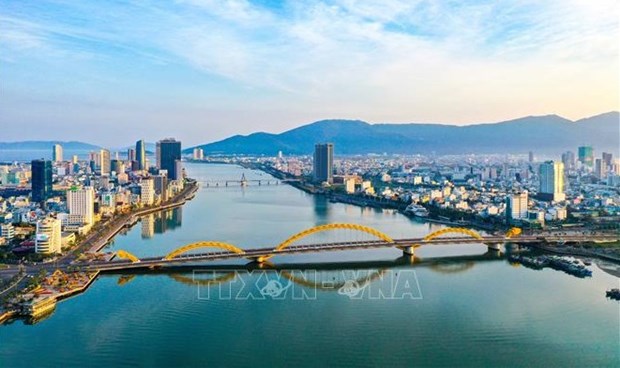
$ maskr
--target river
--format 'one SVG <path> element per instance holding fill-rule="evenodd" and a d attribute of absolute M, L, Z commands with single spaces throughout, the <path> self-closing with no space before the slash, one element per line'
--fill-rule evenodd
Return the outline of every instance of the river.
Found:
<path fill-rule="evenodd" d="M 270 271 L 213 274 L 197 267 L 173 274 L 101 275 L 86 293 L 60 303 L 50 317 L 32 325 L 17 321 L 0 327 L 0 367 L 62 366 L 95 367 L 146 365 L 151 366 L 322 366 L 544 366 L 607 366 L 619 364 L 619 303 L 605 299 L 605 289 L 618 286 L 618 279 L 592 265 L 593 277 L 582 279 L 549 269 L 539 271 L 509 264 L 503 254 L 489 253 L 484 245 L 448 245 L 419 248 L 413 264 L 396 249 L 317 253 L 273 258 L 271 263 L 294 270 L 297 264 L 318 263 L 314 272 L 310 266 L 290 277 Z M 417 222 L 401 215 L 327 201 L 283 184 L 220 187 L 206 186 L 208 180 L 239 179 L 244 172 L 248 179 L 268 179 L 267 174 L 227 165 L 186 164 L 188 175 L 203 183 L 196 197 L 182 208 L 147 217 L 124 235 L 118 235 L 106 250 L 124 249 L 139 257 L 164 255 L 184 244 L 213 239 L 245 248 L 274 246 L 295 233 L 314 226 L 329 223 L 355 223 L 373 227 L 393 237 L 420 237 L 442 226 Z M 312 235 L 307 241 L 336 241 L 350 239 L 350 230 Z M 287 288 L 283 294 L 262 294 L 251 286 L 270 281 Z M 196 285 L 192 279 L 203 280 L 217 276 L 225 282 Z M 367 239 L 364 233 L 354 233 L 355 239 Z M 229 263 L 231 270 L 242 262 Z"/>

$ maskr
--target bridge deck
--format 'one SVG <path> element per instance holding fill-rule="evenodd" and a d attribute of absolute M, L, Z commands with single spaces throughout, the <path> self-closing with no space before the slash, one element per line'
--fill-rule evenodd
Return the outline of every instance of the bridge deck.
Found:
<path fill-rule="evenodd" d="M 599 235 L 550 236 L 543 239 L 535 236 L 524 236 L 514 239 L 507 239 L 502 236 L 487 236 L 480 239 L 457 237 L 445 237 L 426 240 L 419 238 L 396 239 L 392 242 L 377 240 L 295 245 L 279 250 L 268 248 L 245 249 L 243 254 L 227 251 L 220 251 L 201 253 L 183 254 L 170 259 L 164 259 L 164 257 L 152 257 L 144 258 L 137 262 L 121 260 L 102 262 L 96 262 L 74 265 L 100 271 L 111 270 L 131 269 L 177 265 L 182 263 L 201 262 L 235 259 L 256 259 L 262 257 L 303 253 L 310 253 L 326 251 L 343 251 L 376 248 L 384 248 L 405 247 L 417 245 L 448 244 L 493 244 L 511 242 L 523 244 L 547 242 L 547 243 L 570 242 L 613 241 L 618 241 L 619 235 L 603 234 Z"/>

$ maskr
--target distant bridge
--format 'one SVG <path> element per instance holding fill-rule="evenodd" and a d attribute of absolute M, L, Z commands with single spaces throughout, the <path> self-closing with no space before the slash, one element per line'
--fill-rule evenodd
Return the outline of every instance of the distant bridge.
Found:
<path fill-rule="evenodd" d="M 241 179 L 225 179 L 203 180 L 197 182 L 202 185 L 208 187 L 220 187 L 239 186 L 244 187 L 250 185 L 279 185 L 282 180 L 272 179 L 247 179 L 243 173 Z"/>
<path fill-rule="evenodd" d="M 550 244 L 565 243 L 580 243 L 596 241 L 618 241 L 619 234 L 601 233 L 581 235 L 520 236 L 520 229 L 512 229 L 504 235 L 483 236 L 473 230 L 464 228 L 446 228 L 431 233 L 421 238 L 412 238 L 394 239 L 384 233 L 370 227 L 354 224 L 336 223 L 316 226 L 295 234 L 273 248 L 242 249 L 233 244 L 217 241 L 205 241 L 193 243 L 180 247 L 166 255 L 158 257 L 139 258 L 124 250 L 120 250 L 115 254 L 120 260 L 75 264 L 75 266 L 102 271 L 164 267 L 177 266 L 184 263 L 198 264 L 213 261 L 235 259 L 247 259 L 259 264 L 267 262 L 273 256 L 328 251 L 345 251 L 375 248 L 393 248 L 400 249 L 406 256 L 414 256 L 415 249 L 421 246 L 444 244 L 482 244 L 487 246 L 490 251 L 499 251 L 503 243 L 514 242 L 521 244 L 542 243 Z M 303 244 L 298 244 L 299 241 L 311 235 L 335 230 L 350 230 L 371 235 L 374 239 L 370 240 Z M 204 248 L 216 250 L 204 253 L 189 253 L 195 250 Z M 455 234 L 460 236 L 451 236 Z"/>

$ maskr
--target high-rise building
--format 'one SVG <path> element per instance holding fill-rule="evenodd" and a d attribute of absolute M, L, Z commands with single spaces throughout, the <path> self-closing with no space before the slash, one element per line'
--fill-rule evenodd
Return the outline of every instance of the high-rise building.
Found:
<path fill-rule="evenodd" d="M 78 157 L 77 155 L 73 155 L 72 158 L 72 163 L 75 164 L 73 165 L 78 164 Z"/>
<path fill-rule="evenodd" d="M 313 166 L 313 172 L 314 180 L 321 183 L 324 182 L 333 183 L 333 157 L 334 145 L 331 143 L 327 143 L 323 144 L 316 144 L 315 146 Z"/>
<path fill-rule="evenodd" d="M 602 159 L 601 160 L 600 158 L 595 160 L 594 172 L 597 179 L 602 180 L 606 177 L 607 171 L 607 166 L 606 162 Z"/>
<path fill-rule="evenodd" d="M 53 161 L 56 162 L 62 162 L 63 160 L 63 149 L 61 145 L 59 144 L 54 144 L 53 147 Z"/>
<path fill-rule="evenodd" d="M 115 172 L 117 174 L 116 175 L 124 173 L 125 169 L 125 165 L 124 165 L 123 161 L 116 159 L 112 160 L 111 161 L 111 171 Z"/>
<path fill-rule="evenodd" d="M 582 146 L 578 148 L 578 159 L 581 164 L 590 168 L 592 168 L 594 163 L 594 155 L 593 148 L 590 146 Z"/>
<path fill-rule="evenodd" d="M 602 159 L 604 162 L 606 166 L 611 166 L 613 163 L 613 154 L 611 153 L 602 152 Z"/>
<path fill-rule="evenodd" d="M 529 151 L 528 157 L 528 161 L 531 163 L 533 163 L 535 158 L 534 156 L 534 152 L 533 151 Z"/>
<path fill-rule="evenodd" d="M 41 159 L 39 160 L 33 160 L 31 163 L 32 179 L 31 177 L 32 191 L 32 202 L 43 202 L 49 198 L 52 194 L 52 163 L 48 160 Z"/>
<path fill-rule="evenodd" d="M 568 151 L 562 154 L 562 162 L 564 165 L 565 169 L 570 170 L 574 169 L 575 165 L 575 156 L 573 152 L 572 151 Z"/>
<path fill-rule="evenodd" d="M 145 144 L 143 140 L 140 140 L 136 142 L 136 161 L 138 161 L 138 166 L 139 170 L 144 170 L 147 168 L 146 165 L 146 155 Z"/>
<path fill-rule="evenodd" d="M 69 222 L 72 224 L 92 224 L 94 221 L 94 207 L 95 193 L 93 187 L 85 187 L 83 188 L 72 188 L 66 192 L 67 200 L 67 205 L 69 212 Z"/>
<path fill-rule="evenodd" d="M 136 150 L 132 148 L 129 148 L 127 151 L 127 161 L 131 162 L 132 161 L 136 160 Z"/>
<path fill-rule="evenodd" d="M 35 249 L 36 253 L 50 254 L 55 253 L 61 253 L 61 221 L 53 218 L 46 218 L 37 222 L 35 240 Z"/>
<path fill-rule="evenodd" d="M 562 201 L 565 199 L 564 188 L 564 164 L 560 162 L 546 161 L 540 165 L 539 170 L 539 197 L 544 200 L 555 201 Z"/>
<path fill-rule="evenodd" d="M 528 208 L 528 200 L 529 200 L 527 190 L 522 192 L 514 193 L 508 195 L 506 199 L 506 216 L 509 223 L 515 220 L 521 220 L 527 218 Z"/>
<path fill-rule="evenodd" d="M 7 240 L 11 240 L 13 239 L 15 235 L 15 231 L 14 227 L 12 223 L 2 223 L 4 224 L 0 224 L 0 237 L 1 237 Z"/>
<path fill-rule="evenodd" d="M 171 138 L 169 138 L 157 142 L 156 147 L 156 152 L 157 168 L 161 170 L 166 170 L 170 180 L 176 180 L 181 178 L 181 173 L 177 161 L 181 161 L 181 142 Z"/>
<path fill-rule="evenodd" d="M 111 168 L 110 151 L 106 149 L 101 149 L 100 152 L 100 167 L 101 175 L 109 175 L 111 170 Z"/>
<path fill-rule="evenodd" d="M 152 178 L 144 178 L 140 183 L 140 200 L 142 204 L 149 206 L 153 204 L 155 197 L 155 193 L 154 182 Z"/>
<path fill-rule="evenodd" d="M 194 148 L 193 153 L 193 159 L 196 160 L 203 160 L 204 158 L 204 152 L 202 148 L 196 147 L 198 148 Z"/>
<path fill-rule="evenodd" d="M 155 194 L 156 194 L 160 197 L 163 202 L 167 201 L 168 197 L 167 196 L 167 177 L 164 175 L 155 175 L 154 177 L 153 175 Z"/>

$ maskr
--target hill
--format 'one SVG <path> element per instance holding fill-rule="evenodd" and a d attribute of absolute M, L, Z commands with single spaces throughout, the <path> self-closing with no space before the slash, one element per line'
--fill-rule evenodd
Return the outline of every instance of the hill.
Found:
<path fill-rule="evenodd" d="M 360 154 L 375 153 L 408 154 L 436 152 L 440 154 L 493 153 L 522 153 L 530 150 L 543 154 L 557 154 L 566 150 L 575 151 L 579 145 L 588 144 L 593 145 L 598 152 L 607 151 L 618 154 L 620 137 L 620 112 L 610 112 L 576 121 L 572 121 L 556 115 L 531 116 L 503 122 L 463 126 L 413 123 L 407 124 L 371 124 L 357 120 L 324 120 L 306 125 L 278 134 L 260 132 L 244 136 L 238 135 L 219 141 L 199 146 L 208 154 L 254 154 L 275 155 L 279 151 L 289 154 L 312 154 L 314 144 L 318 142 L 334 142 L 336 154 Z M 190 153 L 194 147 L 184 149 L 184 153 Z"/>
<path fill-rule="evenodd" d="M 54 144 L 58 144 L 62 145 L 64 150 L 91 150 L 100 149 L 101 147 L 94 145 L 82 142 L 74 141 L 21 141 L 19 142 L 0 142 L 0 149 L 7 150 L 50 150 Z"/>

